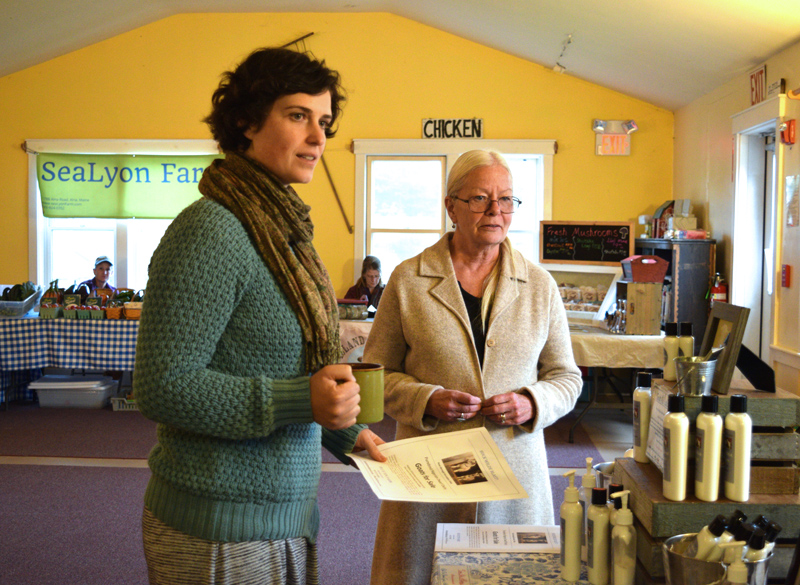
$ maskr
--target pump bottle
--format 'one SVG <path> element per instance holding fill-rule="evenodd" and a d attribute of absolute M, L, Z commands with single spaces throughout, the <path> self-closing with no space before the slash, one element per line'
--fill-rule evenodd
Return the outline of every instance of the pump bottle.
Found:
<path fill-rule="evenodd" d="M 591 505 L 587 512 L 587 544 L 588 548 L 587 565 L 588 580 L 593 585 L 607 585 L 609 581 L 610 561 L 610 543 L 611 533 L 609 517 L 609 511 L 607 505 L 607 490 L 603 488 L 592 488 Z"/>
<path fill-rule="evenodd" d="M 665 326 L 664 348 L 665 352 L 665 363 L 663 371 L 663 379 L 666 381 L 676 381 L 676 370 L 674 360 L 678 356 L 679 352 L 678 323 L 672 322 L 668 322 Z"/>
<path fill-rule="evenodd" d="M 628 506 L 629 489 L 611 495 L 617 501 L 622 501 L 622 507 L 617 511 L 616 524 L 612 530 L 612 585 L 634 585 L 636 558 L 636 531 L 633 525 L 633 515 Z"/>
<path fill-rule="evenodd" d="M 564 500 L 560 508 L 560 525 L 561 547 L 560 556 L 561 576 L 564 581 L 575 583 L 580 579 L 581 567 L 581 543 L 583 531 L 583 509 L 579 501 L 579 489 L 574 485 L 575 471 L 571 471 L 564 474 L 568 478 L 569 484 L 564 493 Z"/>
<path fill-rule="evenodd" d="M 747 397 L 743 395 L 733 395 L 730 399 L 730 412 L 725 416 L 723 445 L 724 467 L 724 489 L 725 497 L 734 501 L 745 502 L 749 499 L 750 477 L 750 461 L 752 434 L 752 422 L 747 412 Z"/>
<path fill-rule="evenodd" d="M 664 418 L 663 424 L 664 442 L 664 464 L 662 489 L 665 498 L 675 501 L 683 501 L 686 496 L 688 453 L 689 421 L 684 411 L 684 395 L 669 395 L 668 400 L 668 411 Z"/>
<path fill-rule="evenodd" d="M 621 500 L 613 498 L 613 494 L 624 489 L 621 484 L 610 483 L 608 490 L 608 495 L 609 521 L 612 527 L 615 526 L 615 522 L 616 514 L 618 508 L 617 504 L 619 503 L 619 507 L 621 507 Z"/>
<path fill-rule="evenodd" d="M 586 465 L 586 472 L 582 477 L 580 493 L 580 502 L 583 512 L 582 522 L 583 528 L 581 546 L 581 558 L 583 562 L 588 562 L 588 544 L 586 535 L 588 526 L 587 521 L 587 515 L 588 509 L 591 504 L 591 497 L 592 489 L 596 487 L 596 477 L 593 472 L 592 465 L 593 460 L 590 456 L 585 459 Z"/>
<path fill-rule="evenodd" d="M 734 539 L 734 534 L 739 527 L 740 524 L 746 520 L 746 515 L 739 510 L 735 510 L 726 523 L 726 528 L 722 535 L 720 535 L 717 545 L 710 551 L 706 560 L 714 562 L 719 562 L 722 558 L 724 549 L 720 545 L 730 542 Z"/>
<path fill-rule="evenodd" d="M 694 356 L 694 339 L 692 332 L 693 327 L 691 322 L 680 322 L 679 339 L 678 337 L 679 346 L 678 355 L 682 357 L 690 357 Z"/>
<path fill-rule="evenodd" d="M 769 553 L 766 547 L 766 534 L 764 530 L 758 526 L 753 529 L 752 535 L 748 543 L 747 550 L 744 556 L 744 560 L 748 562 L 752 562 L 761 560 L 767 557 Z"/>
<path fill-rule="evenodd" d="M 636 386 L 633 395 L 634 460 L 640 463 L 648 463 L 650 462 L 646 454 L 650 420 L 652 396 L 651 393 L 651 374 L 647 372 L 638 372 Z"/>
<path fill-rule="evenodd" d="M 745 545 L 742 550 L 743 557 L 745 556 L 749 549 L 749 545 L 755 530 L 754 524 L 742 522 L 735 528 L 733 541 L 745 542 Z M 722 563 L 727 564 L 731 564 L 734 560 L 732 556 L 733 552 L 730 548 L 723 555 Z"/>
<path fill-rule="evenodd" d="M 695 460 L 695 476 L 694 491 L 697 498 L 704 501 L 713 502 L 717 500 L 719 493 L 719 472 L 720 468 L 723 421 L 718 412 L 718 397 L 713 395 L 701 397 L 701 412 L 696 419 Z"/>
<path fill-rule="evenodd" d="M 742 558 L 742 549 L 746 543 L 739 541 L 733 541 L 719 546 L 734 549 L 733 554 L 735 559 L 728 567 L 722 585 L 746 585 L 748 581 L 747 568 Z"/>
<path fill-rule="evenodd" d="M 766 542 L 767 556 L 771 553 L 775 546 L 775 542 L 777 535 L 781 532 L 782 528 L 776 521 L 770 521 L 765 529 L 766 536 Z"/>
<path fill-rule="evenodd" d="M 714 548 L 719 544 L 719 540 L 726 529 L 726 518 L 722 515 L 719 515 L 708 525 L 702 528 L 696 537 L 697 543 L 697 551 L 695 558 L 699 560 L 707 560 L 707 558 Z"/>

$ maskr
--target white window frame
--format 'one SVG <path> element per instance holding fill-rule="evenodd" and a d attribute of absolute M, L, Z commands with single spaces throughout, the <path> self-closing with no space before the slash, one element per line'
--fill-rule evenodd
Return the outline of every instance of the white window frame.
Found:
<path fill-rule="evenodd" d="M 538 216 L 543 220 L 552 220 L 552 201 L 553 157 L 557 151 L 557 142 L 553 140 L 531 140 L 519 139 L 497 140 L 396 139 L 354 139 L 353 150 L 355 157 L 355 215 L 353 276 L 355 280 L 360 277 L 362 260 L 366 254 L 368 173 L 367 166 L 369 156 L 437 156 L 446 158 L 445 177 L 449 176 L 452 167 L 460 154 L 476 148 L 496 150 L 504 154 L 541 155 L 543 160 L 542 169 L 543 175 L 542 200 L 539 204 Z"/>
<path fill-rule="evenodd" d="M 45 238 L 45 223 L 37 179 L 37 162 L 36 157 L 38 153 L 79 154 L 125 154 L 148 155 L 178 154 L 183 155 L 215 155 L 219 153 L 216 141 L 186 139 L 172 140 L 73 139 L 28 139 L 25 143 L 28 154 L 28 250 L 29 281 L 44 283 L 45 264 L 47 252 Z M 127 270 L 127 251 L 126 242 L 126 234 L 123 221 L 118 226 L 117 242 L 120 251 L 116 258 L 119 267 L 117 272 Z"/>

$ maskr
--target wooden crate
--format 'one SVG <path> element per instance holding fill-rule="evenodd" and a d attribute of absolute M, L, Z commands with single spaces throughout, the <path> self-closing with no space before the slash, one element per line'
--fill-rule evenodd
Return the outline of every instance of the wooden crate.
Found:
<path fill-rule="evenodd" d="M 659 335 L 661 326 L 662 283 L 631 282 L 619 281 L 617 285 L 617 299 L 622 298 L 626 300 L 626 317 L 625 334 L 632 335 Z"/>
<path fill-rule="evenodd" d="M 756 427 L 753 432 L 751 448 L 751 459 L 756 460 L 773 460 L 800 461 L 800 434 L 792 428 L 768 428 Z"/>
<path fill-rule="evenodd" d="M 789 495 L 774 495 L 752 494 L 747 502 L 736 502 L 722 498 L 715 502 L 703 502 L 690 495 L 682 502 L 676 502 L 666 499 L 662 493 L 662 477 L 658 469 L 652 464 L 640 464 L 629 458 L 619 458 L 614 467 L 613 480 L 631 491 L 631 508 L 635 516 L 647 532 L 654 538 L 666 538 L 679 534 L 696 533 L 718 514 L 729 516 L 737 509 L 752 517 L 763 514 L 780 524 L 786 534 L 795 535 L 800 529 L 800 498 L 797 494 Z"/>
<path fill-rule="evenodd" d="M 751 494 L 799 494 L 800 488 L 800 436 L 793 428 L 800 425 L 800 397 L 780 389 L 773 394 L 755 390 L 744 380 L 738 380 L 732 387 L 729 395 L 718 395 L 719 413 L 723 418 L 729 412 L 730 398 L 733 394 L 745 394 L 748 398 L 748 413 L 753 421 L 753 435 L 751 447 Z M 694 475 L 694 425 L 690 426 L 688 478 L 687 493 L 693 493 Z M 702 396 L 685 396 L 686 415 L 693 422 L 701 410 Z M 668 391 L 675 384 L 656 379 L 653 386 Z"/>
<path fill-rule="evenodd" d="M 756 390 L 745 380 L 732 380 L 728 395 L 718 395 L 719 414 L 724 418 L 730 409 L 730 397 L 734 394 L 742 394 L 747 396 L 748 402 L 748 413 L 751 417 L 754 428 L 767 427 L 773 429 L 783 429 L 788 434 L 790 427 L 800 427 L 800 397 L 787 391 L 778 388 L 775 394 Z M 701 411 L 701 396 L 685 396 L 685 413 L 690 420 L 694 420 Z M 656 377 L 653 381 L 653 386 L 658 386 L 670 390 L 675 384 Z"/>

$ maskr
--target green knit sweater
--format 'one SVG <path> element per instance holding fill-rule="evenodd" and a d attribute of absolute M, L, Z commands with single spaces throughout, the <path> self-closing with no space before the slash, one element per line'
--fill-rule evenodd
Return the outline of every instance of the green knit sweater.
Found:
<path fill-rule="evenodd" d="M 337 432 L 328 431 L 312 421 L 309 380 L 305 372 L 301 330 L 289 302 L 249 240 L 248 234 L 232 213 L 216 203 L 202 199 L 185 209 L 169 227 L 151 261 L 136 351 L 133 392 L 143 415 L 157 422 L 158 443 L 148 458 L 152 474 L 145 496 L 145 504 L 162 522 L 192 536 L 227 542 L 305 537 L 314 542 L 320 521 L 316 501 L 321 464 L 321 443 L 344 462 L 363 425 Z"/>

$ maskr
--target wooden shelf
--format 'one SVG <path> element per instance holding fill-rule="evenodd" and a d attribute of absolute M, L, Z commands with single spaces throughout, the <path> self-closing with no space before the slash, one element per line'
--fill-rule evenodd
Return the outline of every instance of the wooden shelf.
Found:
<path fill-rule="evenodd" d="M 630 500 L 632 512 L 644 529 L 654 538 L 667 538 L 679 534 L 696 533 L 719 514 L 730 516 L 737 508 L 751 518 L 763 514 L 783 526 L 783 533 L 788 536 L 797 534 L 800 529 L 800 495 L 752 494 L 748 502 L 736 502 L 722 498 L 715 502 L 704 502 L 692 496 L 681 502 L 673 502 L 662 495 L 662 476 L 657 467 L 651 464 L 640 464 L 630 458 L 618 458 L 614 467 L 613 480 L 631 492 Z"/>
<path fill-rule="evenodd" d="M 754 427 L 795 427 L 800 426 L 800 397 L 794 394 L 778 388 L 776 393 L 772 393 L 756 390 L 745 380 L 732 380 L 728 394 L 724 395 L 715 394 L 718 398 L 719 408 L 718 412 L 723 418 L 729 411 L 730 397 L 735 394 L 742 394 L 748 397 L 748 413 L 752 420 Z M 685 411 L 690 420 L 694 420 L 701 410 L 702 396 L 685 396 Z M 662 379 L 653 379 L 653 386 L 671 389 L 676 383 L 667 382 Z"/>

